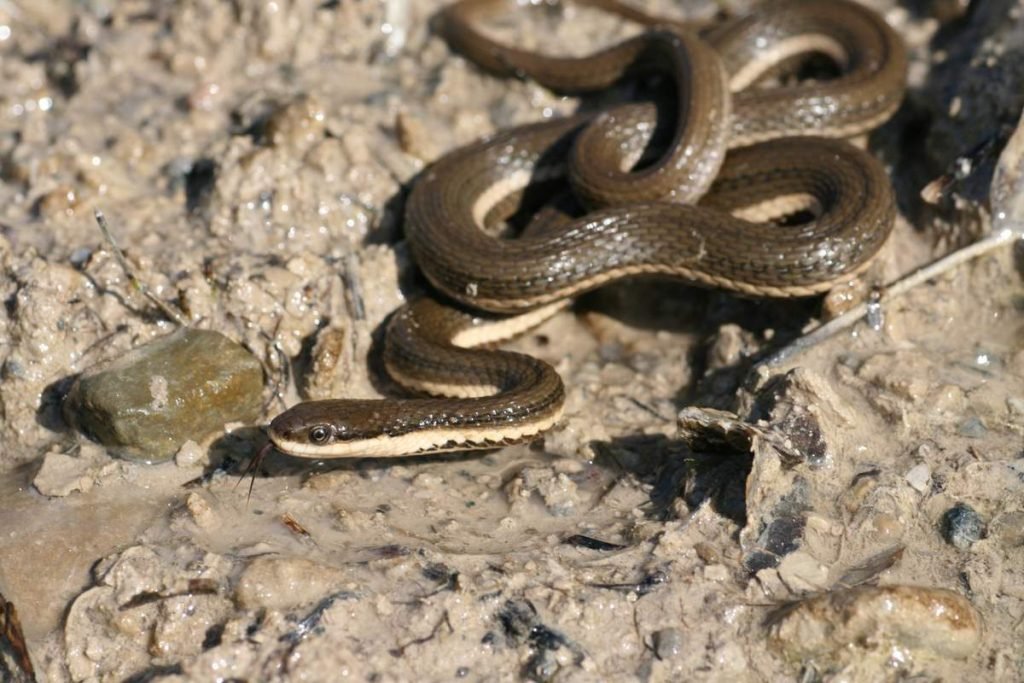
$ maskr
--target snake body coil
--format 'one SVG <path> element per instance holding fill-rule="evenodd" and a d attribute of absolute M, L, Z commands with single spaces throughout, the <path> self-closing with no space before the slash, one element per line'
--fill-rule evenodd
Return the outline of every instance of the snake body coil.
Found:
<path fill-rule="evenodd" d="M 565 392 L 557 373 L 545 363 L 520 354 L 471 348 L 514 334 L 544 319 L 571 297 L 615 279 L 638 274 L 658 274 L 754 296 L 803 296 L 822 292 L 862 271 L 888 238 L 896 209 L 886 173 L 870 155 L 842 141 L 823 137 L 863 134 L 890 116 L 902 100 L 906 63 L 901 41 L 881 19 L 853 2 L 794 0 L 774 3 L 698 37 L 690 28 L 659 21 L 609 0 L 583 2 L 652 27 L 639 36 L 585 58 L 550 58 L 497 44 L 476 28 L 503 4 L 495 0 L 463 0 L 442 13 L 449 43 L 488 70 L 532 79 L 553 89 L 575 92 L 604 88 L 633 73 L 658 72 L 673 83 L 676 124 L 667 147 L 649 159 L 659 110 L 650 103 L 621 105 L 605 111 L 519 127 L 450 153 L 427 170 L 415 185 L 407 203 L 406 234 L 416 261 L 436 289 L 477 314 L 426 297 L 400 308 L 389 323 L 384 355 L 389 373 L 408 387 L 444 398 L 313 401 L 297 405 L 272 421 L 269 436 L 279 451 L 307 457 L 388 456 L 491 447 L 528 439 L 553 425 L 560 415 Z M 509 217 L 529 186 L 566 178 L 582 205 L 592 210 L 578 218 L 536 227 L 514 241 L 494 237 L 484 227 Z M 826 53 L 841 69 L 841 76 L 824 82 L 765 88 L 753 86 L 780 64 L 808 52 Z M 815 218 L 796 225 L 777 226 L 769 221 L 808 208 Z"/>

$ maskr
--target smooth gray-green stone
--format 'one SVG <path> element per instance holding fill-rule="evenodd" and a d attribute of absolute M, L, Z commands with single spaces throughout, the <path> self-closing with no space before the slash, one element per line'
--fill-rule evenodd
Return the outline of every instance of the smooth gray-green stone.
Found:
<path fill-rule="evenodd" d="M 219 430 L 229 421 L 253 421 L 260 413 L 263 375 L 259 361 L 244 348 L 217 332 L 185 328 L 141 346 L 109 364 L 87 371 L 77 379 L 64 401 L 63 410 L 67 422 L 122 457 L 149 462 L 169 460 L 186 440 L 198 441 Z"/>

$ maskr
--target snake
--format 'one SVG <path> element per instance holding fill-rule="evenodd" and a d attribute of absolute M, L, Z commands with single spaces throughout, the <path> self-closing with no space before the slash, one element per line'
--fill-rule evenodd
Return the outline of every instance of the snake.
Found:
<path fill-rule="evenodd" d="M 440 12 L 440 29 L 450 46 L 489 73 L 533 81 L 556 92 L 577 94 L 603 90 L 629 78 L 652 78 L 670 102 L 632 102 L 509 128 L 446 154 L 419 175 L 406 201 L 405 234 L 412 256 L 435 292 L 401 306 L 387 321 L 383 357 L 389 375 L 418 395 L 407 398 L 313 400 L 299 403 L 270 421 L 268 447 L 303 458 L 394 457 L 491 448 L 532 440 L 560 421 L 566 388 L 554 367 L 532 356 L 492 347 L 546 320 L 575 297 L 617 279 L 654 274 L 752 297 L 805 297 L 825 292 L 863 272 L 888 238 L 897 211 L 887 172 L 872 155 L 843 139 L 865 134 L 891 117 L 901 103 L 906 82 L 906 51 L 898 35 L 880 16 L 850 0 L 779 0 L 705 29 L 648 15 L 617 0 L 574 0 L 643 26 L 642 33 L 584 57 L 543 55 L 500 43 L 482 28 L 488 21 L 519 6 L 512 0 L 461 0 Z M 541 209 L 514 240 L 498 234 L 535 190 L 568 184 L 580 208 L 574 212 Z M 824 54 L 839 70 L 835 78 L 793 81 L 784 71 L 809 53 Z M 666 106 L 674 117 L 667 133 L 661 124 Z M 791 223 L 784 219 L 808 211 L 811 218 Z"/>

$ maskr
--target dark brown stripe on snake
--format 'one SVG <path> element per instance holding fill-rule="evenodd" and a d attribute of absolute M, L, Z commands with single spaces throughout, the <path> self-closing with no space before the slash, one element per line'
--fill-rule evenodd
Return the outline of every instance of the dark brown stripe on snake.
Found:
<path fill-rule="evenodd" d="M 448 154 L 419 178 L 408 200 L 406 233 L 416 261 L 434 286 L 469 308 L 522 314 L 508 319 L 465 312 L 426 298 L 401 308 L 389 325 L 384 359 L 392 375 L 418 391 L 461 394 L 455 399 L 335 400 L 299 404 L 271 422 L 270 437 L 281 451 L 308 457 L 387 456 L 489 447 L 531 438 L 559 419 L 564 393 L 558 375 L 544 362 L 516 354 L 457 348 L 491 340 L 542 319 L 568 298 L 617 278 L 649 272 L 756 296 L 804 296 L 823 291 L 864 269 L 888 236 L 896 212 L 888 179 L 873 157 L 841 141 L 789 135 L 851 135 L 865 132 L 890 116 L 902 98 L 906 61 L 900 41 L 881 19 L 852 2 L 780 1 L 705 34 L 721 57 L 687 28 L 669 27 L 609 0 L 588 0 L 584 3 L 658 27 L 587 58 L 549 58 L 497 45 L 476 27 L 504 3 L 493 0 L 464 0 L 442 14 L 448 41 L 486 68 L 529 78 L 564 91 L 599 89 L 634 71 L 661 70 L 675 82 L 679 123 L 669 148 L 637 174 L 629 171 L 649 142 L 656 112 L 652 105 L 625 105 L 606 112 L 518 127 Z M 566 225 L 511 241 L 494 238 L 482 229 L 484 222 L 499 218 L 529 184 L 568 176 L 587 204 L 604 207 Z M 729 84 L 748 86 L 778 63 L 806 50 L 827 53 L 844 71 L 836 80 L 771 89 L 749 87 L 729 97 Z M 813 205 L 814 220 L 785 227 L 740 219 L 774 215 Z M 715 181 L 698 206 L 667 201 L 699 197 Z"/>

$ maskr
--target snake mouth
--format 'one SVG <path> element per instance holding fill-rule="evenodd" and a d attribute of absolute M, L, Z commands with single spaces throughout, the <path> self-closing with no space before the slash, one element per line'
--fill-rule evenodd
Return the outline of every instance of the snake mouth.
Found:
<path fill-rule="evenodd" d="M 288 440 L 274 433 L 270 433 L 270 442 L 275 449 L 287 455 L 315 459 L 332 457 L 331 454 L 323 452 L 323 448 L 315 446 L 311 444 Z"/>
<path fill-rule="evenodd" d="M 287 443 L 280 433 L 273 429 L 268 425 L 265 431 L 268 438 L 268 444 L 283 452 L 287 452 L 286 447 Z"/>

